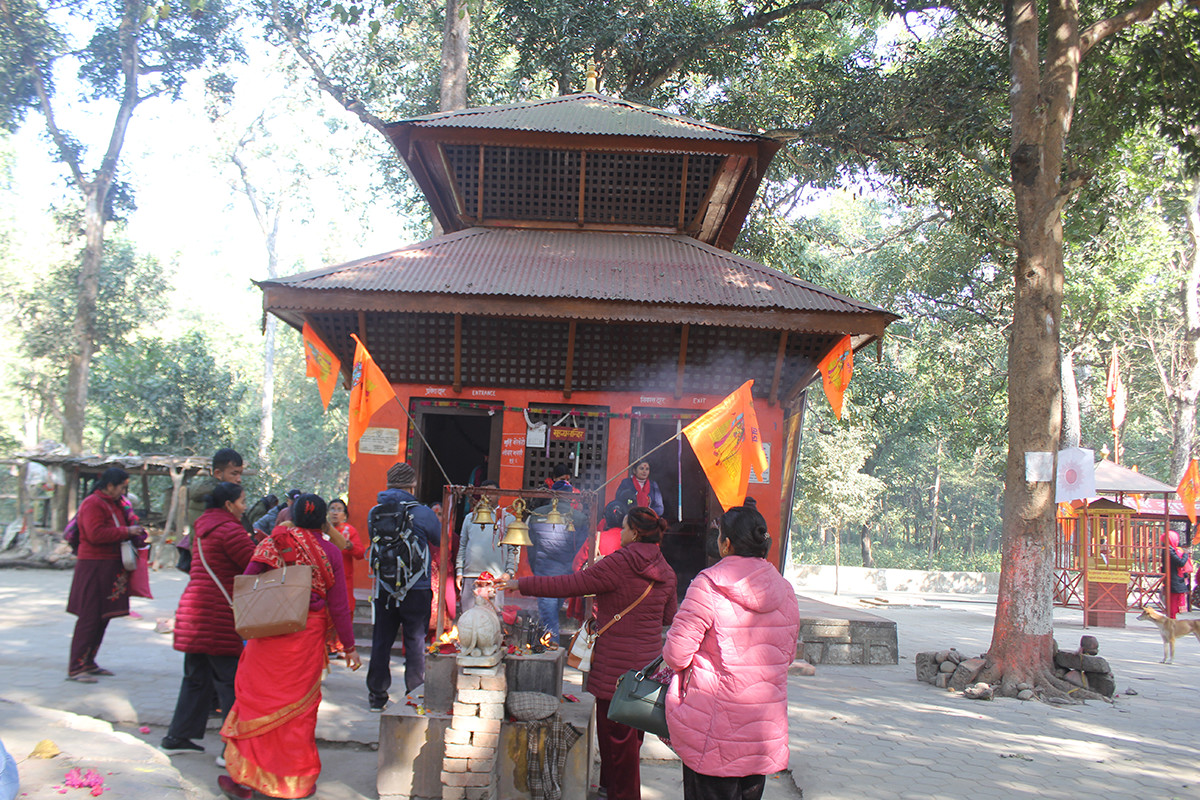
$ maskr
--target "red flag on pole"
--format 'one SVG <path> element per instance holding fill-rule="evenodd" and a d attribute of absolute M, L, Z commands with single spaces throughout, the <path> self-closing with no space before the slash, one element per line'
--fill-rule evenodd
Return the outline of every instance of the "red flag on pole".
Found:
<path fill-rule="evenodd" d="M 853 352 L 850 337 L 846 335 L 818 365 L 823 379 L 824 390 L 836 417 L 840 420 L 842 416 L 844 394 L 853 373 Z"/>
<path fill-rule="evenodd" d="M 358 442 L 369 424 L 372 415 L 388 401 L 395 398 L 394 390 L 372 358 L 366 348 L 356 335 L 351 334 L 356 344 L 352 373 L 352 383 L 350 393 L 349 418 L 348 456 L 352 464 L 356 459 Z"/>
<path fill-rule="evenodd" d="M 699 418 L 683 428 L 682 432 L 688 439 L 720 503 L 725 510 L 741 505 L 745 501 L 751 466 L 761 475 L 768 469 L 768 463 L 761 446 L 761 439 L 751 393 L 752 381 L 748 381 Z"/>
<path fill-rule="evenodd" d="M 1200 493 L 1200 470 L 1197 465 L 1197 459 L 1192 459 L 1177 488 L 1177 493 L 1186 512 L 1193 526 L 1196 524 L 1196 500 Z"/>
<path fill-rule="evenodd" d="M 1126 404 L 1127 394 L 1126 389 L 1121 379 L 1119 371 L 1117 351 L 1115 346 L 1112 353 L 1106 381 L 1106 398 L 1112 412 L 1112 427 L 1114 432 L 1123 425 L 1126 415 Z"/>
<path fill-rule="evenodd" d="M 306 364 L 306 376 L 316 378 L 323 405 L 327 410 L 341 366 L 340 361 L 312 329 L 306 321 L 302 330 Z"/>

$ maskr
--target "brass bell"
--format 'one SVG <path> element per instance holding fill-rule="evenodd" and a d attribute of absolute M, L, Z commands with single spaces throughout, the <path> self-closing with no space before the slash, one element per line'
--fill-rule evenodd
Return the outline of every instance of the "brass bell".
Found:
<path fill-rule="evenodd" d="M 567 521 L 563 514 L 558 511 L 558 498 L 554 497 L 552 500 L 552 505 L 551 509 L 546 516 L 546 523 L 552 525 L 562 525 Z"/>
<path fill-rule="evenodd" d="M 523 520 L 525 505 L 523 500 L 518 498 L 511 507 L 514 518 L 508 525 L 504 536 L 501 541 L 501 545 L 532 546 L 532 541 L 529 534 L 529 526 Z"/>
<path fill-rule="evenodd" d="M 474 508 L 472 514 L 472 522 L 481 525 L 490 525 L 495 523 L 495 519 L 494 510 L 486 496 L 481 496 Z"/>

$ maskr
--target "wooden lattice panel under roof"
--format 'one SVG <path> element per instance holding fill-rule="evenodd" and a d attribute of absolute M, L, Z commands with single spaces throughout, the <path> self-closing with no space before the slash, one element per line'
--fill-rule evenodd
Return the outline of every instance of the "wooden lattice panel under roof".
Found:
<path fill-rule="evenodd" d="M 387 130 L 447 233 L 475 226 L 649 232 L 685 234 L 728 251 L 736 240 L 767 166 L 781 143 L 759 135 L 726 128 L 589 92 L 541 101 L 441 113 L 394 123 Z"/>
<path fill-rule="evenodd" d="M 673 233 L 699 231 L 704 221 L 702 214 L 714 178 L 725 157 L 717 155 L 668 153 L 598 153 L 449 143 L 442 148 L 454 175 L 456 210 L 462 220 L 475 224 L 508 225 L 538 221 L 576 223 L 580 226 L 614 226 L 649 227 Z"/>
<path fill-rule="evenodd" d="M 773 399 L 771 392 L 787 392 L 797 378 L 811 376 L 817 363 L 841 337 L 836 333 L 785 336 L 781 355 L 779 332 L 725 327 L 689 326 L 685 347 L 682 325 L 644 325 L 605 323 L 578 323 L 575 330 L 570 380 L 564 343 L 571 339 L 570 323 L 562 320 L 517 320 L 464 315 L 460 320 L 458 383 L 465 387 L 521 388 L 538 390 L 605 391 L 703 394 L 724 392 L 747 379 L 755 379 L 754 394 Z M 365 313 L 360 321 L 372 356 L 390 380 L 400 383 L 451 385 L 455 383 L 455 317 L 449 313 Z M 352 362 L 353 344 L 348 333 L 360 331 L 358 315 L 328 312 L 311 314 L 310 323 L 329 338 L 331 346 L 344 365 Z M 776 371 L 787 383 L 777 386 Z M 684 367 L 680 369 L 680 351 L 685 352 Z"/>

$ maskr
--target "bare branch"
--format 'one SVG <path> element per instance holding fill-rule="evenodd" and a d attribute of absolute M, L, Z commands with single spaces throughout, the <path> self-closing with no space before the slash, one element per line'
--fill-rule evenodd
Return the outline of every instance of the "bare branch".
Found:
<path fill-rule="evenodd" d="M 296 54 L 310 69 L 319 87 L 329 95 L 346 110 L 356 115 L 359 119 L 387 137 L 386 123 L 378 117 L 368 111 L 362 101 L 332 79 L 325 71 L 316 55 L 301 38 L 296 30 L 287 26 L 284 21 L 277 0 L 271 0 L 270 11 L 270 20 L 281 31 Z"/>
<path fill-rule="evenodd" d="M 823 11 L 833 0 L 803 0 L 781 6 L 773 10 L 749 15 L 713 31 L 709 36 L 696 40 L 688 47 L 680 51 L 653 74 L 638 84 L 630 84 L 625 87 L 625 92 L 629 95 L 637 97 L 647 97 L 687 63 L 708 48 L 741 33 L 762 28 L 778 20 L 802 11 Z"/>
<path fill-rule="evenodd" d="M 22 58 L 26 70 L 33 84 L 38 98 L 39 106 L 47 125 L 47 129 L 63 163 L 67 165 L 76 184 L 82 191 L 86 191 L 88 181 L 84 175 L 75 149 L 58 126 L 44 75 L 29 47 L 22 47 Z M 8 0 L 0 0 L 0 11 L 3 15 L 5 24 L 18 41 L 22 38 L 21 33 L 13 20 L 11 7 Z"/>
<path fill-rule="evenodd" d="M 1142 0 L 1130 9 L 1120 14 L 1094 23 L 1086 28 L 1080 36 L 1080 58 L 1084 57 L 1090 50 L 1094 46 L 1108 37 L 1117 33 L 1133 25 L 1146 21 L 1157 12 L 1159 8 L 1166 4 L 1166 0 Z"/>

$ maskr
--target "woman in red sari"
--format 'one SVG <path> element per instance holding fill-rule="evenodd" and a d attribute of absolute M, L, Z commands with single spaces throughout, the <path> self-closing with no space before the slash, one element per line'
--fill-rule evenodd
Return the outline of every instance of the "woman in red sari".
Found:
<path fill-rule="evenodd" d="M 228 773 L 219 777 L 221 793 L 232 800 L 250 800 L 256 791 L 271 798 L 302 798 L 312 796 L 321 767 L 315 739 L 316 717 L 321 698 L 321 675 L 326 665 L 325 634 L 330 618 L 342 642 L 354 642 L 341 554 L 337 546 L 320 535 L 327 524 L 325 502 L 317 495 L 307 494 L 295 499 L 293 526 L 278 526 L 256 549 L 245 574 L 257 574 L 289 564 L 307 564 L 314 568 L 307 626 L 295 633 L 248 640 L 240 660 L 235 685 L 237 698 L 221 730 Z M 353 645 L 346 650 L 346 664 L 354 671 L 362 664 Z"/>
<path fill-rule="evenodd" d="M 348 507 L 345 501 L 338 497 L 328 502 L 328 521 L 331 527 L 341 535 L 340 540 L 326 532 L 326 536 L 338 547 L 341 553 L 350 612 L 353 618 L 355 606 L 353 583 L 355 560 L 363 560 L 366 548 L 362 538 L 356 528 L 348 522 Z M 334 628 L 330 628 L 327 637 L 329 658 L 344 657 L 345 649 Z"/>

